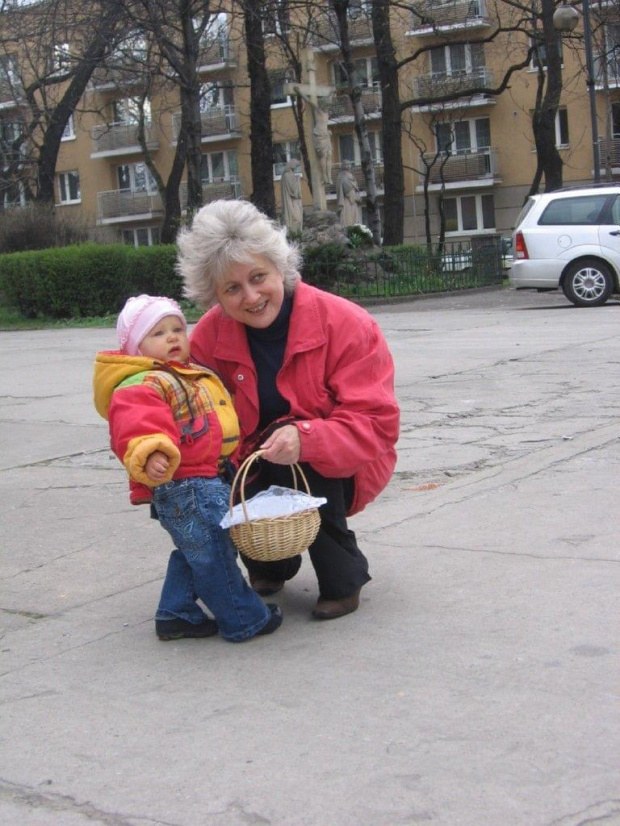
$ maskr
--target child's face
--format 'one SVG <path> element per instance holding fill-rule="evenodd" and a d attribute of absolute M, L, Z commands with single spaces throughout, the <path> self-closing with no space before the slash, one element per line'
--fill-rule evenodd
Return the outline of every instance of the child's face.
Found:
<path fill-rule="evenodd" d="M 183 363 L 189 361 L 189 343 L 185 327 L 179 316 L 169 315 L 159 321 L 146 335 L 139 345 L 140 355 L 162 361 L 174 361 Z"/>

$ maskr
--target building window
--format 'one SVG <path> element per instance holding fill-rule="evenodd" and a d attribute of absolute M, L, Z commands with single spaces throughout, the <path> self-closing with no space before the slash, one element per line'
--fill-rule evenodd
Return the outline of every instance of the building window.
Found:
<path fill-rule="evenodd" d="M 340 162 L 348 161 L 357 166 L 361 165 L 361 154 L 359 148 L 359 143 L 356 137 L 352 132 L 348 134 L 340 135 L 338 139 L 339 143 L 339 152 Z M 370 131 L 368 134 L 372 159 L 375 165 L 381 165 L 383 162 L 383 137 L 382 132 L 374 131 Z"/>
<path fill-rule="evenodd" d="M 477 74 L 485 67 L 484 48 L 484 43 L 473 42 L 475 43 L 455 44 L 430 49 L 430 58 L 431 72 L 434 77 L 459 76 Z"/>
<path fill-rule="evenodd" d="M 290 83 L 292 79 L 289 73 L 285 71 L 269 72 L 269 78 L 271 90 L 271 107 L 291 106 L 292 102 L 290 96 L 284 92 L 284 88 L 285 84 Z"/>
<path fill-rule="evenodd" d="M 69 71 L 71 67 L 71 63 L 70 48 L 68 43 L 62 43 L 53 45 L 51 57 L 51 72 L 54 74 L 60 74 Z"/>
<path fill-rule="evenodd" d="M 75 128 L 74 123 L 74 116 L 75 115 L 71 114 L 63 132 L 61 139 L 63 141 L 72 140 L 76 138 Z"/>
<path fill-rule="evenodd" d="M 226 106 L 232 106 L 234 102 L 233 92 L 233 88 L 231 84 L 226 82 L 210 82 L 201 85 L 200 98 L 200 110 L 204 113 L 217 108 L 223 108 Z"/>
<path fill-rule="evenodd" d="M 567 147 L 569 144 L 569 135 L 568 114 L 567 109 L 563 107 L 564 108 L 559 108 L 556 114 L 555 123 L 556 145 L 558 148 L 563 147 Z"/>
<path fill-rule="evenodd" d="M 125 164 L 117 166 L 117 178 L 119 186 L 119 190 L 123 191 L 155 193 L 157 190 L 156 184 L 146 164 L 142 162 L 131 164 Z"/>
<path fill-rule="evenodd" d="M 480 232 L 484 230 L 490 230 L 495 228 L 494 202 L 493 194 L 483 195 L 462 196 L 451 198 L 443 198 L 446 233 Z"/>
<path fill-rule="evenodd" d="M 81 203 L 81 199 L 79 175 L 78 171 L 63 172 L 58 175 L 59 203 L 63 204 Z"/>
<path fill-rule="evenodd" d="M 359 59 L 354 61 L 354 67 L 355 76 L 353 85 L 358 85 L 364 88 L 380 88 L 380 79 L 378 69 L 377 57 L 368 57 Z M 344 64 L 338 61 L 333 64 L 333 69 L 334 85 L 338 88 L 347 87 L 348 83 L 348 78 Z"/>
<path fill-rule="evenodd" d="M 436 123 L 436 151 L 452 154 L 464 154 L 486 150 L 490 148 L 490 118 L 484 118 L 450 122 Z"/>
<path fill-rule="evenodd" d="M 531 70 L 538 70 L 539 66 L 543 70 L 547 68 L 547 50 L 546 45 L 542 40 L 535 43 L 532 39 L 531 43 L 537 47 L 532 56 L 530 66 Z M 561 34 L 558 33 L 556 39 L 558 51 L 562 62 L 563 50 L 563 43 Z"/>
<path fill-rule="evenodd" d="M 225 181 L 238 180 L 238 172 L 237 155 L 235 151 L 220 151 L 218 152 L 203 153 L 201 160 L 201 179 L 203 183 L 219 183 Z"/>
<path fill-rule="evenodd" d="M 288 0 L 269 0 L 263 7 L 263 17 L 262 21 L 263 33 L 267 36 L 272 36 L 277 34 L 284 35 L 290 31 L 290 16 Z"/>
<path fill-rule="evenodd" d="M 274 161 L 274 179 L 279 179 L 282 175 L 288 162 L 294 158 L 301 159 L 301 156 L 298 141 L 284 141 L 286 142 L 274 143 L 273 147 Z"/>
<path fill-rule="evenodd" d="M 150 101 L 147 99 L 142 100 L 137 98 L 126 97 L 117 99 L 112 102 L 112 122 L 120 124 L 137 125 L 140 120 L 141 113 L 143 110 L 145 120 L 150 122 L 151 110 Z"/>
<path fill-rule="evenodd" d="M 8 209 L 15 207 L 25 206 L 27 202 L 24 184 L 22 181 L 4 181 L 0 190 L 0 209 Z"/>
<path fill-rule="evenodd" d="M 160 231 L 158 227 L 139 227 L 141 228 L 124 229 L 122 232 L 122 240 L 124 244 L 136 247 L 145 246 L 152 246 L 160 243 Z"/>

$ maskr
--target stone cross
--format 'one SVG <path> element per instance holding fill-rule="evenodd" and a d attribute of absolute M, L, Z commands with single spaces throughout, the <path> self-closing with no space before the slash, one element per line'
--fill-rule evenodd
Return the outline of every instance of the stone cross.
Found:
<path fill-rule="evenodd" d="M 314 211 L 326 211 L 327 207 L 325 189 L 325 183 L 331 183 L 331 140 L 327 124 L 328 117 L 326 109 L 326 104 L 334 91 L 334 87 L 317 85 L 316 80 L 316 67 L 312 48 L 305 48 L 302 54 L 302 77 L 306 82 L 301 84 L 291 83 L 285 84 L 284 89 L 286 94 L 298 94 L 309 103 L 312 114 L 312 140 L 308 142 L 308 151 L 311 171 Z"/>

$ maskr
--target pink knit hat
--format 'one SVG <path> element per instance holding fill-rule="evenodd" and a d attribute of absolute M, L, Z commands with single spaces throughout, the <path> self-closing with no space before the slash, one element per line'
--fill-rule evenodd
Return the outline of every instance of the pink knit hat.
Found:
<path fill-rule="evenodd" d="M 179 317 L 187 328 L 187 323 L 179 304 L 171 298 L 143 294 L 136 297 L 130 297 L 119 315 L 116 328 L 119 345 L 122 352 L 128 355 L 138 355 L 140 344 L 148 332 L 166 316 L 171 315 Z"/>

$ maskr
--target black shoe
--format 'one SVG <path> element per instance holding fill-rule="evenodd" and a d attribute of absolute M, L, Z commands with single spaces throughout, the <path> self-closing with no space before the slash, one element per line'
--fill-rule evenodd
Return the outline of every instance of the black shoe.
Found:
<path fill-rule="evenodd" d="M 215 635 L 218 631 L 218 627 L 216 621 L 210 618 L 206 617 L 202 622 L 197 624 L 178 618 L 167 620 L 156 620 L 156 632 L 159 639 L 163 641 L 176 640 L 186 638 L 203 638 Z"/>
<path fill-rule="evenodd" d="M 266 624 L 255 636 L 271 634 L 281 626 L 283 619 L 282 611 L 277 604 L 266 604 L 271 613 L 271 617 Z"/>
<path fill-rule="evenodd" d="M 250 573 L 250 583 L 253 589 L 261 596 L 265 597 L 274 595 L 283 589 L 285 583 L 284 580 L 278 581 L 271 580 L 264 578 L 253 577 Z"/>

